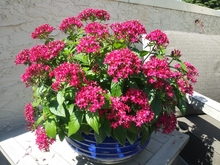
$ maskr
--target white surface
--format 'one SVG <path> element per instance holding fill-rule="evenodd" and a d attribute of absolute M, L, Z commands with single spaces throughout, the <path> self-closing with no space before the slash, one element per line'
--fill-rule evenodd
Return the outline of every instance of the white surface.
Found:
<path fill-rule="evenodd" d="M 35 143 L 35 138 L 33 133 L 28 132 L 23 134 L 0 142 L 0 150 L 9 161 L 12 165 L 16 164 L 17 165 L 29 165 L 36 164 L 61 165 L 82 165 L 86 163 L 91 164 L 95 164 L 82 159 L 77 153 L 73 151 L 66 141 L 60 142 L 58 141 L 51 146 L 50 152 L 41 152 L 37 147 Z M 120 165 L 128 165 L 126 164 L 133 165 L 152 165 L 156 164 L 158 165 L 171 164 L 188 141 L 189 137 L 188 136 L 177 131 L 174 131 L 172 134 L 168 135 L 157 133 L 152 135 L 151 141 L 144 151 L 132 160 L 131 161 L 119 164 Z"/>

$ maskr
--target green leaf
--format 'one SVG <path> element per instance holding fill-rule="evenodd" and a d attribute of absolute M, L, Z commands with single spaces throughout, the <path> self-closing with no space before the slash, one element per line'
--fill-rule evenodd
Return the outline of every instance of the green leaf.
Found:
<path fill-rule="evenodd" d="M 71 134 L 71 138 L 75 139 L 76 140 L 80 141 L 84 140 L 81 133 L 79 132 L 76 133 L 72 135 Z"/>
<path fill-rule="evenodd" d="M 55 139 L 56 137 L 56 124 L 54 120 L 48 120 L 45 122 L 45 126 L 46 134 L 50 137 Z"/>
<path fill-rule="evenodd" d="M 60 91 L 57 93 L 57 101 L 59 105 L 62 105 L 65 100 L 63 93 Z"/>
<path fill-rule="evenodd" d="M 120 144 L 124 146 L 125 144 L 127 133 L 126 129 L 121 126 L 116 127 L 118 128 L 113 129 L 113 134 L 114 136 Z"/>
<path fill-rule="evenodd" d="M 153 110 L 155 115 L 154 118 L 158 118 L 160 113 L 161 113 L 162 109 L 162 103 L 159 97 L 156 95 L 150 105 L 152 110 Z"/>
<path fill-rule="evenodd" d="M 182 62 L 180 62 L 180 64 L 182 68 L 185 72 L 188 72 L 186 65 Z"/>
<path fill-rule="evenodd" d="M 86 111 L 86 117 L 85 115 L 86 121 L 91 127 L 92 127 L 95 132 L 99 134 L 99 117 L 98 112 L 92 113 L 90 111 Z"/>
<path fill-rule="evenodd" d="M 187 104 L 186 103 L 185 99 L 179 99 L 177 106 L 183 115 L 186 113 Z"/>
<path fill-rule="evenodd" d="M 149 53 L 149 51 L 143 50 L 141 51 L 140 52 L 140 56 L 143 57 Z"/>
<path fill-rule="evenodd" d="M 74 104 L 70 104 L 66 105 L 67 111 L 68 109 L 70 116 L 73 112 L 74 108 Z"/>
<path fill-rule="evenodd" d="M 125 44 L 124 44 L 120 42 L 115 42 L 113 45 L 113 47 L 117 49 L 125 47 Z"/>
<path fill-rule="evenodd" d="M 58 133 L 58 134 L 60 141 L 63 141 L 66 136 L 65 132 L 62 130 Z"/>
<path fill-rule="evenodd" d="M 128 131 L 134 134 L 138 134 L 138 130 L 135 124 L 133 123 L 132 122 L 128 130 Z"/>
<path fill-rule="evenodd" d="M 70 121 L 68 123 L 68 128 L 69 126 L 68 132 L 68 136 L 72 136 L 71 135 L 76 133 L 79 129 L 82 122 L 83 116 L 83 114 L 84 116 L 83 111 L 74 111 L 70 116 Z"/>
<path fill-rule="evenodd" d="M 122 89 L 123 83 L 118 81 L 117 83 L 116 81 L 116 83 L 112 81 L 111 84 L 111 96 L 116 97 L 120 97 L 122 94 Z"/>
<path fill-rule="evenodd" d="M 52 100 L 50 103 L 49 108 L 52 113 L 58 116 L 65 117 L 66 117 L 65 110 L 63 106 L 58 104 L 57 100 Z"/>
<path fill-rule="evenodd" d="M 139 88 L 135 80 L 136 79 L 129 79 L 128 81 L 128 85 L 130 88 L 139 89 Z"/>
<path fill-rule="evenodd" d="M 137 134 L 132 133 L 128 131 L 127 134 L 127 138 L 130 144 L 134 144 L 137 140 Z"/>
<path fill-rule="evenodd" d="M 87 124 L 83 124 L 82 122 L 81 127 L 82 132 L 83 132 L 88 135 L 91 131 L 91 127 Z"/>
<path fill-rule="evenodd" d="M 76 54 L 75 56 L 74 54 L 74 59 L 78 60 L 79 61 L 80 61 L 86 65 L 90 64 L 89 63 L 89 61 L 88 56 L 81 54 Z"/>
<path fill-rule="evenodd" d="M 100 129 L 99 128 L 99 133 L 98 135 L 95 131 L 94 136 L 96 140 L 97 145 L 98 144 L 102 143 L 105 139 L 106 138 L 106 134 L 104 130 Z"/>
<path fill-rule="evenodd" d="M 102 127 L 103 128 L 105 132 L 108 137 L 112 135 L 111 134 L 112 129 L 110 123 L 108 119 L 106 119 Z"/>
<path fill-rule="evenodd" d="M 141 140 L 141 144 L 144 144 L 150 136 L 150 133 L 148 127 L 144 125 L 142 125 L 141 130 L 141 137 L 142 135 Z"/>

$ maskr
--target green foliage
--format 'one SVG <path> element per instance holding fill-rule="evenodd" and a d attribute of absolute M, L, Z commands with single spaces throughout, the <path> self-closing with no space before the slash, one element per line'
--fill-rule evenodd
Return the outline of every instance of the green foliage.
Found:
<path fill-rule="evenodd" d="M 190 3 L 199 5 L 200 6 L 211 8 L 217 10 L 219 10 L 220 8 L 220 1 L 218 0 L 182 0 L 182 1 Z"/>

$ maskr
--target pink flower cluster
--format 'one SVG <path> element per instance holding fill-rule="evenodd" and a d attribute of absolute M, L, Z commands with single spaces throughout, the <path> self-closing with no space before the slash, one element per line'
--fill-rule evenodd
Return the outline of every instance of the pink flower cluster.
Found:
<path fill-rule="evenodd" d="M 55 139 L 48 137 L 44 128 L 40 126 L 40 127 L 37 128 L 36 133 L 36 144 L 37 144 L 39 149 L 44 151 L 48 151 L 51 144 L 52 145 L 54 143 Z"/>
<path fill-rule="evenodd" d="M 180 50 L 176 49 L 175 48 L 172 52 L 171 50 L 171 57 L 173 57 L 175 59 L 179 59 L 182 55 Z"/>
<path fill-rule="evenodd" d="M 31 103 L 30 103 L 26 105 L 25 108 L 24 112 L 25 118 L 27 122 L 27 129 L 30 130 L 32 129 L 32 125 L 35 123 L 34 118 L 35 116 L 34 109 Z"/>
<path fill-rule="evenodd" d="M 81 109 L 89 110 L 91 112 L 95 112 L 101 108 L 105 103 L 105 97 L 103 96 L 106 92 L 100 87 L 95 85 L 89 85 L 82 87 L 77 93 L 75 99 L 75 104 Z"/>
<path fill-rule="evenodd" d="M 187 62 L 184 62 L 185 66 L 186 66 L 187 70 L 187 74 L 185 74 L 186 72 L 183 70 L 181 65 L 176 63 L 175 68 L 180 71 L 178 75 L 177 83 L 181 91 L 185 93 L 193 94 L 193 83 L 194 85 L 197 81 L 196 77 L 198 76 L 198 72 L 196 68 L 194 66 Z"/>
<path fill-rule="evenodd" d="M 158 30 L 155 30 L 146 35 L 146 36 L 145 38 L 150 41 L 153 42 L 154 42 L 158 45 L 160 45 L 164 47 L 165 48 L 168 46 L 169 42 L 167 35 L 160 30 L 156 29 Z"/>
<path fill-rule="evenodd" d="M 146 75 L 147 79 L 147 83 L 149 83 L 153 85 L 155 89 L 157 89 L 164 90 L 169 97 L 173 97 L 173 89 L 171 85 L 164 80 L 169 79 L 171 79 L 176 78 L 176 74 L 170 69 L 168 62 L 166 58 L 162 59 L 157 58 L 153 56 L 152 55 L 151 60 L 147 61 L 143 66 L 143 73 Z"/>
<path fill-rule="evenodd" d="M 107 54 L 104 60 L 104 64 L 108 64 L 108 72 L 107 70 L 108 75 L 113 76 L 113 80 L 116 82 L 121 78 L 128 78 L 128 76 L 133 74 L 135 73 L 139 73 L 141 68 L 141 63 L 142 63 L 140 58 L 130 50 L 127 48 L 122 48 L 124 49 L 115 50 Z"/>
<path fill-rule="evenodd" d="M 35 29 L 34 32 L 33 31 L 31 35 L 33 39 L 40 38 L 38 39 L 43 39 L 47 38 L 50 33 L 54 30 L 56 29 L 48 24 L 44 24 L 40 26 Z"/>
<path fill-rule="evenodd" d="M 46 81 L 48 76 L 48 74 L 50 70 L 50 66 L 41 64 L 34 64 L 30 65 L 30 66 L 26 68 L 26 70 L 24 74 L 23 73 L 21 77 L 22 81 L 26 84 L 27 88 L 29 85 L 37 83 L 37 84 L 43 81 Z"/>
<path fill-rule="evenodd" d="M 55 41 L 52 41 L 47 44 L 48 45 L 40 44 L 39 44 L 35 46 L 30 49 L 25 49 L 19 53 L 16 57 L 15 64 L 27 64 L 36 63 L 45 62 L 45 60 L 49 60 L 57 56 L 61 50 L 65 47 L 65 43 L 63 41 L 59 40 Z"/>
<path fill-rule="evenodd" d="M 109 36 L 109 30 L 107 25 L 106 24 L 102 24 L 97 22 L 92 22 L 88 24 L 85 26 L 85 32 L 88 34 L 103 38 L 107 38 L 105 37 Z"/>
<path fill-rule="evenodd" d="M 52 83 L 52 87 L 54 90 L 58 90 L 62 82 L 67 82 L 70 86 L 75 87 L 80 87 L 84 78 L 84 73 L 80 67 L 80 66 L 74 63 L 69 63 L 65 62 L 63 63 L 57 67 L 51 72 L 50 72 L 49 76 L 52 78 L 53 77 L 55 77 L 55 82 Z"/>
<path fill-rule="evenodd" d="M 23 51 L 19 52 L 20 53 L 16 56 L 15 63 L 16 65 L 21 64 L 29 64 L 30 63 L 29 58 L 30 53 L 29 49 L 24 49 Z"/>
<path fill-rule="evenodd" d="M 30 51 L 29 60 L 33 63 L 37 63 L 42 61 L 40 60 L 45 60 L 44 56 L 47 55 L 48 51 L 48 47 L 46 45 L 42 44 L 39 44 L 35 46 L 30 49 Z"/>
<path fill-rule="evenodd" d="M 92 20 L 90 21 L 100 20 L 105 21 L 110 19 L 110 15 L 107 11 L 99 9 L 87 8 L 89 9 L 86 9 L 79 13 L 78 18 L 82 21 Z"/>
<path fill-rule="evenodd" d="M 162 133 L 168 134 L 173 132 L 174 131 L 176 127 L 177 121 L 175 114 L 172 111 L 169 115 L 167 112 L 164 112 L 159 118 L 156 124 L 157 129 L 158 128 L 161 128 L 162 126 Z"/>
<path fill-rule="evenodd" d="M 46 45 L 48 49 L 48 51 L 45 55 L 44 58 L 47 60 L 49 60 L 57 56 L 61 50 L 63 50 L 65 46 L 65 43 L 63 41 L 59 40 L 55 41 L 52 41 L 50 42 Z"/>
<path fill-rule="evenodd" d="M 78 45 L 76 46 L 77 52 L 78 53 L 96 53 L 100 52 L 100 44 L 97 40 L 96 42 L 96 37 L 94 36 L 87 36 L 82 38 L 81 38 Z"/>
<path fill-rule="evenodd" d="M 66 33 L 66 32 L 71 31 L 73 31 L 75 27 L 78 28 L 84 27 L 83 26 L 82 22 L 77 18 L 75 17 L 70 17 L 65 19 L 64 19 L 59 27 L 60 30 Z"/>
<path fill-rule="evenodd" d="M 146 29 L 145 28 L 139 21 L 135 20 L 130 20 L 132 21 L 128 21 L 120 23 L 114 23 L 110 26 L 114 33 L 114 34 L 119 40 L 122 39 L 128 42 L 136 43 L 136 42 L 140 41 L 141 37 L 141 35 L 146 33 Z"/>
<path fill-rule="evenodd" d="M 117 97 L 112 97 L 111 99 L 112 103 L 111 105 L 111 109 L 109 113 L 107 113 L 107 119 L 111 121 L 111 125 L 114 129 L 121 125 L 125 128 L 129 128 L 132 122 L 134 122 L 135 123 L 137 127 L 141 127 L 142 125 L 146 123 L 150 123 L 153 119 L 154 118 L 154 114 L 150 109 L 150 107 L 148 103 L 148 99 L 146 95 L 142 90 L 134 89 L 129 89 L 126 94 L 125 96 Z M 140 109 L 136 108 L 139 107 Z"/>

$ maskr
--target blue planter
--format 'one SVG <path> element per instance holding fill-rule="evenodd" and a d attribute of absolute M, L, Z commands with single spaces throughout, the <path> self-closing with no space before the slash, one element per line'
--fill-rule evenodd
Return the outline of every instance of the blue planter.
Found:
<path fill-rule="evenodd" d="M 122 162 L 127 161 L 131 159 L 139 153 L 145 149 L 145 148 L 148 144 L 150 140 L 150 138 L 142 145 L 141 146 L 140 141 L 141 137 L 139 137 L 137 141 L 133 144 L 131 145 L 127 140 L 124 147 L 111 137 L 107 137 L 102 143 L 97 145 L 93 134 L 92 133 L 88 135 L 83 135 L 84 141 L 79 141 L 66 137 L 67 142 L 68 142 L 73 149 L 81 155 L 90 160 L 94 162 L 96 162 L 106 164 L 113 164 Z"/>

